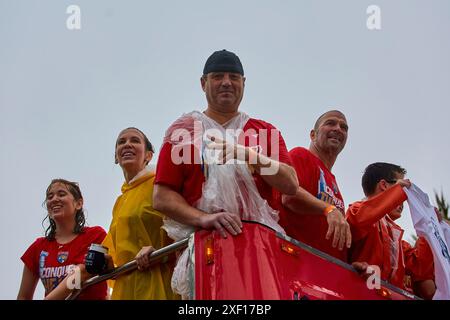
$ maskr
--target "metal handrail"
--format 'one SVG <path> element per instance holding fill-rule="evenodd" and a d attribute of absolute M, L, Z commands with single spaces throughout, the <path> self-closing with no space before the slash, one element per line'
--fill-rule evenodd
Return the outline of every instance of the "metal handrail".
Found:
<path fill-rule="evenodd" d="M 106 280 L 114 278 L 123 274 L 134 270 L 138 268 L 136 260 L 133 260 L 127 263 L 126 263 L 119 267 L 115 268 L 108 272 L 103 274 L 92 277 L 87 280 L 82 284 L 80 289 L 73 290 L 69 296 L 64 300 L 74 300 L 87 288 L 91 286 Z M 152 252 L 149 258 L 149 262 L 155 262 L 168 255 L 186 247 L 187 247 L 189 238 L 185 238 L 179 241 L 178 241 L 160 249 L 156 250 Z"/>

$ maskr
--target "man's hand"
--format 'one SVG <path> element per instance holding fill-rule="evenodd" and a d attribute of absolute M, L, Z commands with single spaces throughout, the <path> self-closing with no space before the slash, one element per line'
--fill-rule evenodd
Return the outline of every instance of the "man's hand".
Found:
<path fill-rule="evenodd" d="M 403 187 L 409 188 L 411 187 L 411 183 L 409 179 L 398 179 L 396 183 L 401 185 Z"/>
<path fill-rule="evenodd" d="M 227 231 L 233 235 L 236 235 L 240 233 L 242 228 L 242 223 L 239 216 L 235 214 L 227 212 L 220 212 L 212 214 L 204 214 L 200 219 L 200 224 L 202 228 L 206 229 L 210 229 L 215 228 L 220 234 L 223 238 L 227 238 Z"/>
<path fill-rule="evenodd" d="M 343 214 L 335 207 L 332 211 L 327 214 L 328 230 L 326 235 L 326 239 L 329 240 L 334 233 L 332 245 L 334 249 L 337 245 L 339 250 L 343 250 L 345 244 L 348 249 L 351 245 L 351 234 L 350 227 Z"/>
<path fill-rule="evenodd" d="M 370 275 L 367 271 L 368 266 L 369 268 L 369 264 L 366 262 L 353 262 L 351 265 L 358 273 L 363 279 L 367 280 L 371 274 Z"/>
<path fill-rule="evenodd" d="M 150 260 L 149 260 L 151 253 L 155 251 L 155 249 L 151 246 L 144 246 L 138 253 L 135 258 L 138 266 L 138 270 L 143 271 L 148 270 L 151 266 Z"/>
<path fill-rule="evenodd" d="M 253 152 L 250 148 L 237 144 L 228 142 L 213 136 L 207 137 L 213 141 L 207 145 L 207 149 L 220 150 L 218 157 L 218 164 L 225 164 L 231 160 L 237 160 L 248 163 L 251 159 L 256 164 L 257 157 L 257 153 Z"/>
<path fill-rule="evenodd" d="M 369 265 L 368 264 L 367 262 L 353 262 L 352 264 L 352 268 L 353 266 L 357 272 L 361 274 L 365 274 Z"/>
<path fill-rule="evenodd" d="M 224 141 L 219 138 L 210 136 L 209 138 L 213 141 L 207 145 L 207 148 L 220 151 L 218 158 L 218 164 L 233 163 L 246 163 L 251 173 L 260 175 L 265 182 L 282 193 L 288 195 L 294 195 L 298 187 L 298 180 L 295 171 L 291 166 L 269 157 L 259 152 L 259 148 L 249 147 L 231 142 L 232 143 Z"/>

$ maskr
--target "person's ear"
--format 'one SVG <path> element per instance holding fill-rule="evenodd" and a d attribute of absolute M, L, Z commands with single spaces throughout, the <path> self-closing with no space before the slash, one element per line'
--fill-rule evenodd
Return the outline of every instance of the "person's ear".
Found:
<path fill-rule="evenodd" d="M 385 191 L 388 187 L 386 180 L 382 179 L 377 183 L 379 184 L 379 188 L 381 191 Z"/>
<path fill-rule="evenodd" d="M 315 138 L 316 133 L 314 129 L 313 128 L 310 132 L 310 138 L 312 142 Z"/>
<path fill-rule="evenodd" d="M 115 164 L 118 164 L 119 163 L 117 155 L 117 153 L 115 153 Z"/>
<path fill-rule="evenodd" d="M 206 80 L 206 76 L 203 76 L 200 78 L 202 89 L 205 93 Z"/>
<path fill-rule="evenodd" d="M 153 152 L 149 151 L 146 151 L 145 154 L 144 161 L 145 165 L 149 165 L 148 164 L 151 160 L 153 156 Z"/>
<path fill-rule="evenodd" d="M 76 199 L 75 207 L 77 211 L 83 208 L 83 200 L 82 198 L 77 200 Z"/>

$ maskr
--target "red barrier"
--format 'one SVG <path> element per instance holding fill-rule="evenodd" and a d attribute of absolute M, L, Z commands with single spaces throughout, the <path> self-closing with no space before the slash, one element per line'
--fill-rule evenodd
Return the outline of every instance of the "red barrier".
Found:
<path fill-rule="evenodd" d="M 295 240 L 278 234 L 271 229 L 258 223 L 245 222 L 243 232 L 237 236 L 224 239 L 215 231 L 199 231 L 194 235 L 195 251 L 195 299 L 204 300 L 229 300 L 233 299 L 260 300 L 272 299 L 277 300 L 309 299 L 314 300 L 378 300 L 383 299 L 402 300 L 418 298 L 413 295 L 382 281 L 380 289 L 369 289 L 365 280 L 357 274 L 351 266 Z"/>

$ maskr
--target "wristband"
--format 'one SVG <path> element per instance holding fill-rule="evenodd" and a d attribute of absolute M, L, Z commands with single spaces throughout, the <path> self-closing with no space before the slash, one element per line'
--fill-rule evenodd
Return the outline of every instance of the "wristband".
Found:
<path fill-rule="evenodd" d="M 330 205 L 326 207 L 323 212 L 326 217 L 331 211 L 332 211 L 336 209 L 337 209 L 334 205 Z"/>

